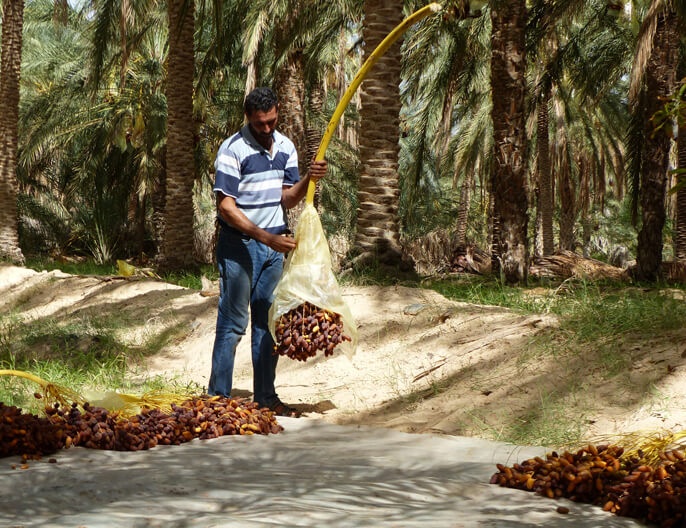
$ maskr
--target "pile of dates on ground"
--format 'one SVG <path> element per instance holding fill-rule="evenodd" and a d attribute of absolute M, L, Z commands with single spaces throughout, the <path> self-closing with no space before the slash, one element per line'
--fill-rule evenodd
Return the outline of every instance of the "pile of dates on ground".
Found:
<path fill-rule="evenodd" d="M 510 467 L 497 463 L 498 472 L 491 477 L 491 484 L 531 491 L 550 498 L 566 498 L 573 501 L 593 504 L 618 515 L 637 519 L 663 528 L 680 527 L 686 526 L 686 457 L 680 449 L 666 451 L 659 454 L 659 461 L 648 463 L 640 450 L 634 455 L 623 457 L 623 448 L 610 445 L 588 446 L 575 453 L 565 452 L 560 455 L 553 451 L 544 458 L 536 457 Z"/>
<path fill-rule="evenodd" d="M 0 403 L 0 457 L 19 455 L 27 459 L 40 457 L 71 446 L 120 451 L 134 451 L 147 449 L 160 445 L 178 445 L 197 438 L 206 439 L 230 435 L 274 434 L 284 430 L 276 421 L 274 413 L 247 400 L 203 396 L 191 398 L 179 404 L 171 404 L 171 410 L 144 409 L 135 417 L 123 417 L 118 413 L 85 404 L 80 409 L 77 403 L 65 408 L 57 403 L 47 408 L 45 418 L 25 413 L 19 408 Z"/>

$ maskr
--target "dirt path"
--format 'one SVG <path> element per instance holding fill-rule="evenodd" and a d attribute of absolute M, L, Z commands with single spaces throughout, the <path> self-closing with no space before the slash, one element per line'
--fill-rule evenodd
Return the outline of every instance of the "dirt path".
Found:
<path fill-rule="evenodd" d="M 340 354 L 303 363 L 281 358 L 276 382 L 282 399 L 309 412 L 310 416 L 334 423 L 377 425 L 407 432 L 431 432 L 496 439 L 525 425 L 532 432 L 563 420 L 562 431 L 576 428 L 586 437 L 643 429 L 685 429 L 686 417 L 681 401 L 686 390 L 686 330 L 656 342 L 638 342 L 626 344 L 632 370 L 610 379 L 598 373 L 593 350 L 583 350 L 573 355 L 535 354 L 534 340 L 556 333 L 557 321 L 549 315 L 523 316 L 505 309 L 449 301 L 434 291 L 403 287 L 346 287 L 343 294 L 358 324 L 359 344 L 355 355 L 350 358 Z M 147 278 L 133 279 L 71 276 L 57 272 L 39 273 L 22 268 L 0 266 L 0 311 L 26 321 L 84 325 L 84 333 L 75 337 L 86 351 L 90 341 L 89 330 L 97 321 L 115 317 L 121 324 L 117 338 L 131 346 L 141 346 L 149 339 L 174 336 L 158 355 L 147 358 L 131 375 L 139 378 L 161 376 L 207 386 L 216 312 L 216 298 Z M 250 395 L 249 335 L 239 345 L 234 384 L 237 395 Z"/>

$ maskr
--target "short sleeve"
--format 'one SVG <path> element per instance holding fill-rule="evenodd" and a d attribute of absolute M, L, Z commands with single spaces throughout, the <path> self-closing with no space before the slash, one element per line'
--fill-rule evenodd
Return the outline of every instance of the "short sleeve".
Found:
<path fill-rule="evenodd" d="M 292 186 L 300 180 L 300 176 L 298 168 L 298 157 L 296 149 L 292 143 L 290 143 L 291 148 L 289 154 L 288 158 L 284 172 L 283 186 Z"/>
<path fill-rule="evenodd" d="M 215 162 L 215 175 L 214 192 L 220 192 L 225 195 L 237 198 L 241 172 L 240 169 L 240 160 L 237 154 L 230 149 L 227 140 L 219 149 Z"/>

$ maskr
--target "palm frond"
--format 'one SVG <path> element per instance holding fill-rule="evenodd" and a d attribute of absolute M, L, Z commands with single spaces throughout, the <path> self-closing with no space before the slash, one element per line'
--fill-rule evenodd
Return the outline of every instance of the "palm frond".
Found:
<path fill-rule="evenodd" d="M 651 55 L 653 46 L 654 38 L 657 30 L 658 18 L 664 7 L 664 0 L 655 0 L 651 4 L 645 17 L 641 25 L 637 40 L 636 50 L 634 54 L 634 62 L 630 77 L 629 94 L 629 104 L 633 107 L 638 103 L 645 73 L 649 59 Z"/>

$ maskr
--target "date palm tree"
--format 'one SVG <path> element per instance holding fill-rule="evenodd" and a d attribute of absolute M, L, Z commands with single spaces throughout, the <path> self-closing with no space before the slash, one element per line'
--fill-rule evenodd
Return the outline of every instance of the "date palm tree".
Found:
<path fill-rule="evenodd" d="M 150 196 L 162 164 L 161 154 L 165 133 L 166 107 L 162 91 L 166 38 L 164 15 L 160 10 L 150 10 L 143 14 L 145 24 L 155 29 L 145 33 L 131 50 L 124 72 L 125 85 L 121 83 L 122 71 L 116 52 L 106 54 L 109 67 L 102 70 L 98 90 L 84 90 L 93 75 L 83 57 L 91 52 L 93 27 L 88 12 L 70 11 L 68 24 L 57 26 L 53 20 L 51 0 L 37 0 L 27 5 L 25 26 L 26 44 L 23 52 L 26 78 L 21 107 L 20 178 L 25 191 L 21 197 L 22 217 L 27 218 L 22 231 L 23 236 L 32 237 L 32 249 L 64 252 L 89 253 L 98 261 L 109 262 L 116 256 L 149 253 Z M 127 39 L 137 31 L 127 30 Z"/>
<path fill-rule="evenodd" d="M 21 61 L 24 0 L 3 0 L 2 41 L 0 72 L 0 248 L 0 256 L 20 264 L 24 263 L 24 257 L 19 245 L 18 230 L 17 191 L 17 155 L 19 103 L 20 95 L 19 88 Z"/>
<path fill-rule="evenodd" d="M 588 225 L 593 203 L 601 204 L 604 198 L 607 181 L 616 181 L 622 177 L 623 151 L 621 140 L 628 120 L 619 93 L 630 64 L 630 33 L 609 14 L 605 2 L 538 2 L 534 3 L 529 22 L 529 46 L 533 83 L 532 92 L 536 110 L 536 152 L 538 196 L 538 213 L 541 219 L 543 255 L 549 254 L 553 249 L 553 233 L 554 189 L 558 190 L 560 213 L 560 249 L 573 250 L 576 242 L 574 228 L 581 213 L 583 224 Z"/>
<path fill-rule="evenodd" d="M 686 175 L 686 120 L 686 103 L 683 98 L 686 88 L 683 81 L 686 70 L 686 51 L 682 45 L 680 50 L 680 59 L 678 67 L 678 78 L 682 80 L 680 88 L 677 94 L 677 114 L 675 118 L 678 125 L 677 147 L 678 167 L 676 178 L 676 199 L 674 247 L 675 260 L 679 262 L 686 262 Z M 686 17 L 686 3 L 678 2 L 676 6 L 679 19 L 682 25 Z M 684 31 L 680 24 L 680 30 L 683 38 Z"/>
<path fill-rule="evenodd" d="M 158 244 L 156 260 L 159 268 L 164 271 L 178 270 L 195 267 L 193 190 L 196 179 L 195 149 L 198 138 L 198 130 L 193 111 L 193 99 L 195 64 L 195 2 L 191 0 L 169 0 L 163 4 L 160 0 L 133 2 L 126 0 L 107 2 L 98 0 L 93 3 L 101 8 L 97 11 L 95 35 L 97 43 L 94 55 L 94 76 L 97 87 L 105 62 L 109 58 L 107 52 L 118 35 L 118 53 L 120 68 L 124 71 L 131 52 L 129 34 L 131 27 L 142 20 L 146 12 L 166 5 L 167 16 L 168 46 L 165 92 L 167 103 L 167 130 L 164 161 L 159 177 L 156 207 L 162 213 L 157 215 Z M 134 33 L 140 39 L 152 26 L 143 24 L 139 31 Z M 125 78 L 122 73 L 122 84 Z"/>
<path fill-rule="evenodd" d="M 53 16 L 53 20 L 59 24 L 63 25 L 63 26 L 67 24 L 69 13 L 69 0 L 54 0 Z"/>
<path fill-rule="evenodd" d="M 491 178 L 493 207 L 492 270 L 501 273 L 507 283 L 522 283 L 527 281 L 529 256 L 527 233 L 528 222 L 527 169 L 526 102 L 526 56 L 525 39 L 527 10 L 525 0 L 501 1 L 490 2 L 492 30 L 491 80 L 493 133 L 494 139 L 494 161 Z"/>
<path fill-rule="evenodd" d="M 396 42 L 379 60 L 363 82 L 360 97 L 360 117 L 362 125 L 359 133 L 361 172 L 358 190 L 358 213 L 354 246 L 356 264 L 365 264 L 375 260 L 383 264 L 398 266 L 404 263 L 400 242 L 400 228 L 398 214 L 399 192 L 398 162 L 400 131 L 399 127 L 401 66 L 400 43 Z M 403 19 L 402 4 L 394 0 L 365 0 L 363 33 L 366 58 Z"/>
<path fill-rule="evenodd" d="M 676 199 L 674 247 L 674 252 L 675 260 L 679 262 L 686 262 L 686 256 L 686 145 L 686 102 L 684 99 L 684 94 L 686 90 L 686 84 L 682 82 L 680 88 L 675 96 L 677 109 L 673 118 L 677 123 L 678 127 L 677 144 L 677 156 L 678 164 L 676 178 Z M 679 66 L 679 78 L 684 79 L 683 73 L 686 68 L 686 55 L 682 47 L 680 51 L 681 54 Z"/>
<path fill-rule="evenodd" d="M 195 48 L 194 41 L 195 29 L 194 0 L 167 0 L 169 44 L 166 89 L 168 115 L 167 122 L 165 201 L 163 209 L 164 215 L 162 230 L 162 239 L 157 259 L 159 268 L 164 271 L 188 269 L 195 266 L 193 189 L 196 178 L 195 161 L 195 145 L 197 137 L 197 129 L 193 111 L 193 99 L 195 60 Z"/>
<path fill-rule="evenodd" d="M 655 130 L 653 118 L 663 107 L 663 100 L 674 91 L 676 84 L 676 65 L 678 61 L 678 49 L 679 35 L 677 27 L 677 14 L 672 3 L 662 0 L 653 0 L 642 24 L 629 94 L 633 112 L 640 126 L 640 134 L 643 140 L 642 150 L 633 153 L 637 160 L 635 167 L 640 178 L 638 186 L 640 190 L 641 226 L 638 237 L 636 277 L 643 280 L 655 280 L 660 276 L 663 246 L 663 231 L 666 216 L 665 202 L 670 143 L 669 135 Z"/>
<path fill-rule="evenodd" d="M 479 183 L 483 188 L 491 157 L 492 127 L 490 120 L 491 101 L 488 87 L 490 18 L 483 14 L 465 20 L 462 3 L 452 1 L 444 6 L 445 16 L 429 19 L 414 31 L 408 31 L 403 70 L 404 81 L 403 102 L 407 108 L 403 130 L 407 132 L 402 142 L 401 169 L 408 181 L 403 188 L 402 217 L 406 223 L 416 223 L 433 229 L 445 214 L 440 213 L 445 209 L 451 209 L 451 203 L 444 205 L 446 181 L 451 181 L 454 189 L 459 189 L 456 215 L 450 214 L 457 246 L 467 243 L 468 218 L 474 186 Z"/>
<path fill-rule="evenodd" d="M 677 176 L 677 184 L 676 215 L 675 238 L 675 260 L 682 262 L 686 262 L 686 178 L 683 172 L 679 172 Z M 686 126 L 683 124 L 679 124 L 679 132 L 677 140 L 678 148 L 678 162 L 680 171 L 686 171 Z"/>

